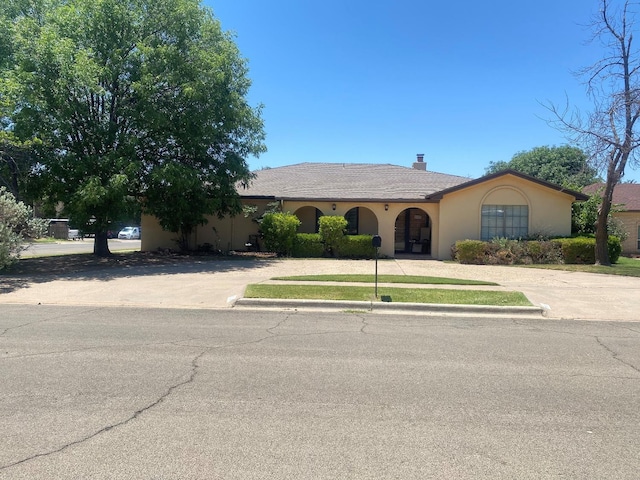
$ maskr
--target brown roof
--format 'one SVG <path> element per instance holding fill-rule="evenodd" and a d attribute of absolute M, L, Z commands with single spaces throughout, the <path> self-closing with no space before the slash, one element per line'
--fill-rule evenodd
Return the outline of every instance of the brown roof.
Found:
<path fill-rule="evenodd" d="M 424 200 L 427 195 L 470 181 L 469 178 L 386 164 L 326 163 L 302 163 L 293 165 L 255 171 L 256 177 L 247 189 L 238 188 L 240 195 L 246 197 L 261 197 L 291 200 L 320 200 L 331 201 L 346 200 L 375 201 Z"/>
<path fill-rule="evenodd" d="M 622 183 L 624 184 L 618 184 L 614 187 L 613 196 L 613 203 L 624 206 L 624 210 L 629 211 L 640 211 L 640 184 Z M 604 188 L 604 183 L 598 183 L 587 186 L 583 189 L 584 193 L 591 195 L 597 192 L 599 189 Z"/>

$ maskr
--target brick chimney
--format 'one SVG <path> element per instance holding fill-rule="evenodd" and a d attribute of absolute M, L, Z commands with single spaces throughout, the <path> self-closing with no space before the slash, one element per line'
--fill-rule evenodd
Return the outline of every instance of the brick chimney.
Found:
<path fill-rule="evenodd" d="M 413 167 L 414 169 L 426 171 L 427 167 L 427 165 L 424 161 L 424 154 L 419 153 L 418 155 L 417 153 L 417 161 L 413 163 Z"/>

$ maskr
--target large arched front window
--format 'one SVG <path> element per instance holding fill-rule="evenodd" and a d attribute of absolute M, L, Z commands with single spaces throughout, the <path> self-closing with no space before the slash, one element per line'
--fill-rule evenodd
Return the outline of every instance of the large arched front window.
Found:
<path fill-rule="evenodd" d="M 529 207 L 526 205 L 483 205 L 481 216 L 481 239 L 486 241 L 495 238 L 523 238 L 528 235 L 529 213 Z"/>

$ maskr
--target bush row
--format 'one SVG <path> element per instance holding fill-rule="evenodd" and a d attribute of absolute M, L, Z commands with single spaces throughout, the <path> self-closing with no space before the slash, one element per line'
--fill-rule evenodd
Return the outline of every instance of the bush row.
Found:
<path fill-rule="evenodd" d="M 300 223 L 296 216 L 289 213 L 282 213 L 278 212 L 265 215 L 261 223 L 261 230 L 266 248 L 281 255 L 310 258 L 328 256 L 347 258 L 373 258 L 376 252 L 372 244 L 372 235 L 345 235 L 347 221 L 342 216 L 324 216 L 319 218 L 319 234 L 295 233 Z"/>
<path fill-rule="evenodd" d="M 510 265 L 515 264 L 595 264 L 595 237 L 577 237 L 546 240 L 525 240 L 495 239 L 491 241 L 467 240 L 457 242 L 452 248 L 452 258 L 464 264 Z M 608 243 L 609 258 L 612 263 L 616 263 L 621 253 L 621 244 L 618 237 L 610 236 Z"/>
<path fill-rule="evenodd" d="M 315 258 L 331 256 L 342 258 L 349 258 L 366 259 L 375 257 L 375 249 L 372 245 L 372 235 L 355 235 L 343 236 L 338 242 L 334 243 L 331 249 L 328 249 L 320 234 L 315 234 L 297 233 L 295 241 L 292 256 L 300 258 Z"/>

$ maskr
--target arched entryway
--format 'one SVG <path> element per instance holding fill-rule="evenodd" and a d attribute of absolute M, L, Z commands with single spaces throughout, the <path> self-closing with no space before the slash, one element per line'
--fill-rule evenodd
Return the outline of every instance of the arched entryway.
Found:
<path fill-rule="evenodd" d="M 318 220 L 323 214 L 320 210 L 315 207 L 311 206 L 307 206 L 297 209 L 293 214 L 300 220 L 301 224 L 298 230 L 299 233 L 318 233 Z"/>
<path fill-rule="evenodd" d="M 400 253 L 431 254 L 431 239 L 432 229 L 431 220 L 428 214 L 420 208 L 410 208 L 401 212 L 396 219 L 395 224 L 395 252 Z"/>
<path fill-rule="evenodd" d="M 374 235 L 378 234 L 378 220 L 374 212 L 368 208 L 364 207 L 353 207 L 344 216 L 347 221 L 347 235 Z"/>

